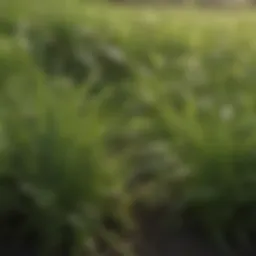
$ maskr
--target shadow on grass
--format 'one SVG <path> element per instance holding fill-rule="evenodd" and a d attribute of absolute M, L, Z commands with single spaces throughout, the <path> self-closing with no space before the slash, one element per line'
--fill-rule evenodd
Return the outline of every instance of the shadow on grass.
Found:
<path fill-rule="evenodd" d="M 256 239 L 253 239 L 252 244 L 253 244 L 251 249 L 235 249 L 240 247 L 233 245 L 231 253 L 223 252 L 212 242 L 196 227 L 190 223 L 179 226 L 179 223 L 167 224 L 169 223 L 164 223 L 165 215 L 164 209 L 159 211 L 149 212 L 138 212 L 137 217 L 141 232 L 140 240 L 137 246 L 137 252 L 139 256 L 256 256 Z"/>

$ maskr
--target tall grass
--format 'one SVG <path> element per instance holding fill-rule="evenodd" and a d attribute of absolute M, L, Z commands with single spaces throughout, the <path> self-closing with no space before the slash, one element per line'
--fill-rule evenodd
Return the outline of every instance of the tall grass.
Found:
<path fill-rule="evenodd" d="M 255 111 L 255 79 L 256 41 L 253 32 L 256 19 L 248 11 L 248 16 L 221 12 L 203 13 L 193 10 L 163 12 L 101 7 L 67 2 L 70 7 L 63 12 L 54 5 L 30 5 L 18 10 L 7 5 L 0 10 L 0 80 L 1 84 L 0 119 L 1 144 L 0 179 L 0 209 L 3 220 L 11 212 L 25 216 L 28 230 L 35 230 L 38 236 L 40 252 L 46 255 L 57 255 L 62 242 L 68 238 L 73 255 L 80 255 L 88 241 L 95 240 L 97 246 L 107 219 L 119 221 L 120 214 L 124 217 L 132 207 L 131 198 L 137 202 L 157 202 L 176 209 L 180 215 L 189 211 L 219 243 L 225 242 L 227 232 L 230 228 L 240 242 L 243 233 L 250 235 L 254 231 L 255 199 Z M 67 232 L 71 237 L 66 238 Z"/>

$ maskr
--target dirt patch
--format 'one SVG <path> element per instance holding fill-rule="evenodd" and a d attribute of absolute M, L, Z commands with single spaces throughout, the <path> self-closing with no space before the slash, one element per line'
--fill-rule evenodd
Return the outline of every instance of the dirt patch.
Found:
<path fill-rule="evenodd" d="M 234 249 L 228 253 L 229 252 L 223 252 L 200 231 L 190 226 L 180 226 L 179 223 L 173 223 L 173 226 L 163 222 L 164 218 L 163 212 L 159 211 L 139 215 L 139 222 L 141 233 L 139 245 L 137 247 L 137 254 L 140 256 L 228 256 L 256 256 L 256 248 L 246 249 Z M 239 248 L 235 244 L 233 248 Z"/>
<path fill-rule="evenodd" d="M 223 252 L 198 229 L 194 226 L 180 222 L 178 217 L 174 216 L 174 223 L 167 223 L 166 220 L 171 219 L 169 215 L 171 213 L 166 211 L 166 209 L 150 210 L 141 210 L 136 210 L 135 217 L 137 223 L 138 229 L 136 233 L 136 239 L 133 239 L 135 243 L 135 256 L 256 256 L 256 239 L 251 244 L 255 246 L 249 250 L 235 249 L 231 252 Z M 33 242 L 34 235 L 31 236 L 27 240 L 20 244 L 21 240 L 15 239 L 11 236 L 4 237 L 0 236 L 0 255 L 9 256 L 37 256 L 38 254 L 35 241 Z M 107 246 L 103 246 L 104 256 L 122 256 L 127 254 L 121 253 L 117 253 L 112 250 L 106 250 Z M 70 256 L 68 250 L 63 248 L 62 253 L 57 255 L 66 256 Z M 119 230 L 113 223 L 109 222 L 110 229 Z M 238 246 L 234 245 L 234 248 L 239 248 Z M 131 256 L 128 253 L 127 256 Z"/>

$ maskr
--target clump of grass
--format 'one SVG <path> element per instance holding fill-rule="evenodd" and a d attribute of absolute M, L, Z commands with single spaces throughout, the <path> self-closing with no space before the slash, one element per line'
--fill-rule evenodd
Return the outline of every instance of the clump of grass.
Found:
<path fill-rule="evenodd" d="M 38 247 L 42 255 L 56 255 L 63 252 L 57 251 L 68 235 L 72 255 L 79 255 L 87 242 L 100 234 L 104 217 L 112 214 L 116 215 L 121 206 L 120 198 L 124 199 L 123 188 L 122 171 L 117 160 L 113 159 L 106 150 L 105 141 L 107 126 L 106 117 L 101 117 L 100 110 L 101 104 L 96 100 L 87 99 L 78 95 L 82 93 L 71 89 L 59 90 L 40 85 L 31 87 L 29 95 L 23 87 L 13 85 L 7 88 L 1 100 L 8 99 L 9 105 L 1 105 L 1 142 L 0 181 L 1 185 L 0 210 L 3 217 L 11 213 L 22 214 L 26 219 L 24 230 L 17 230 L 23 232 L 34 230 L 37 234 L 39 242 Z"/>
<path fill-rule="evenodd" d="M 252 218 L 255 214 L 254 206 L 256 201 L 254 185 L 255 179 L 255 136 L 254 132 L 255 128 L 254 115 L 255 106 L 253 102 L 254 88 L 247 83 L 247 90 L 240 89 L 238 77 L 235 84 L 231 84 L 232 75 L 224 78 L 225 84 L 217 84 L 214 88 L 212 83 L 206 84 L 202 87 L 203 93 L 197 88 L 181 85 L 184 89 L 179 91 L 174 87 L 166 87 L 164 83 L 159 83 L 157 87 L 154 81 L 147 80 L 147 86 L 142 85 L 143 89 L 136 93 L 148 109 L 147 115 L 151 120 L 151 133 L 156 137 L 150 141 L 157 140 L 167 147 L 164 154 L 169 154 L 169 159 L 176 159 L 164 167 L 154 168 L 160 172 L 156 176 L 154 189 L 151 195 L 158 192 L 158 199 L 162 198 L 165 205 L 169 204 L 171 209 L 175 209 L 180 216 L 184 216 L 194 222 L 208 234 L 222 249 L 229 250 L 230 236 L 233 240 L 232 245 L 236 244 L 249 245 L 255 228 Z M 250 73 L 244 70 L 245 74 L 249 79 Z"/>

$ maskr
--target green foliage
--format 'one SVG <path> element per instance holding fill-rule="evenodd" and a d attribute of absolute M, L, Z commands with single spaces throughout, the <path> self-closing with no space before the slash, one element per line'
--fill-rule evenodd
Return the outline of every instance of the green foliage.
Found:
<path fill-rule="evenodd" d="M 5 4 L 0 9 L 0 134 L 1 138 L 0 163 L 0 213 L 5 215 L 12 211 L 24 213 L 28 220 L 28 227 L 33 227 L 39 234 L 43 253 L 56 255 L 53 249 L 62 238 L 63 230 L 67 227 L 73 231 L 73 255 L 79 255 L 84 241 L 100 236 L 103 219 L 110 216 L 115 219 L 119 210 L 127 213 L 126 199 L 132 195 L 137 200 L 157 201 L 175 208 L 181 214 L 189 212 L 194 214 L 204 227 L 218 240 L 230 227 L 249 233 L 255 230 L 255 174 L 255 81 L 256 43 L 254 34 L 255 18 L 250 16 L 212 13 L 198 17 L 198 11 L 171 12 L 141 11 L 128 9 L 91 6 L 67 1 L 66 10 L 61 12 L 57 1 L 53 5 L 41 4 L 24 4 L 24 8 L 17 9 Z"/>
<path fill-rule="evenodd" d="M 38 16 L 26 14 L 21 20 L 18 15 L 13 18 L 7 18 L 0 22 L 0 32 L 14 37 L 25 45 L 27 51 L 32 57 L 36 64 L 48 75 L 54 77 L 59 77 L 61 76 L 69 78 L 75 82 L 80 83 L 86 80 L 87 82 L 96 85 L 108 82 L 119 82 L 130 77 L 132 72 L 131 68 L 123 52 L 110 40 L 96 28 L 90 26 L 85 24 L 69 18 L 66 21 L 66 16 L 59 15 L 55 17 L 55 13 L 42 21 L 41 12 L 39 12 Z"/>
<path fill-rule="evenodd" d="M 0 43 L 0 81 L 1 85 L 0 104 L 1 149 L 0 154 L 0 210 L 1 222 L 12 216 L 25 216 L 26 220 L 22 227 L 16 227 L 15 234 L 20 240 L 31 232 L 35 232 L 38 241 L 37 245 L 42 255 L 62 255 L 61 248 L 63 242 L 67 243 L 66 247 L 71 250 L 70 255 L 79 255 L 89 240 L 101 236 L 102 222 L 106 216 L 114 216 L 119 219 L 118 212 L 124 210 L 126 197 L 124 193 L 124 184 L 125 170 L 120 161 L 108 152 L 106 143 L 111 126 L 108 119 L 108 111 L 104 109 L 105 99 L 100 92 L 97 98 L 91 98 L 86 89 L 74 89 L 69 82 L 52 81 L 42 74 L 19 40 L 10 37 L 2 36 Z M 8 231 L 10 227 L 10 222 L 6 222 Z M 113 115 L 110 120 L 115 120 Z"/>
<path fill-rule="evenodd" d="M 2 215 L 12 211 L 22 212 L 27 216 L 29 224 L 39 232 L 43 248 L 53 249 L 62 235 L 63 228 L 68 227 L 74 234 L 75 241 L 81 247 L 86 240 L 98 233 L 104 214 L 111 214 L 112 210 L 117 209 L 113 204 L 122 194 L 122 183 L 121 174 L 116 161 L 110 158 L 104 147 L 105 126 L 98 113 L 98 103 L 88 100 L 86 104 L 81 102 L 76 92 L 70 90 L 62 91 L 53 91 L 41 86 L 30 88 L 30 93 L 17 86 L 9 86 L 3 100 L 8 99 L 9 106 L 1 106 L 1 136 L 2 140 L 1 147 L 1 198 L 0 202 Z M 54 254 L 54 251 L 47 251 L 45 255 Z M 24 196 L 24 200 L 19 199 Z M 108 207 L 112 204 L 112 209 Z"/>

